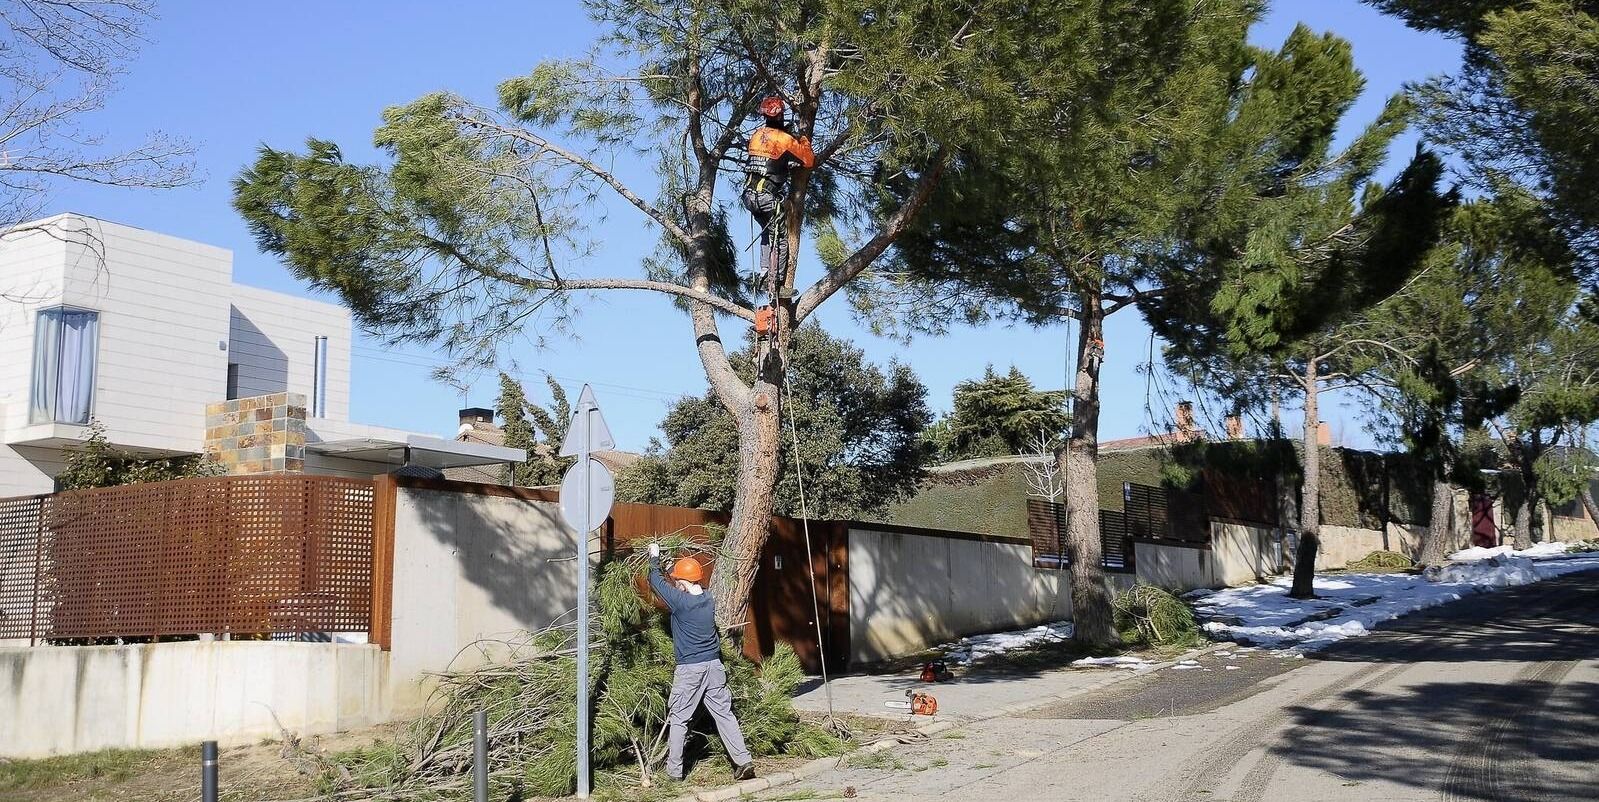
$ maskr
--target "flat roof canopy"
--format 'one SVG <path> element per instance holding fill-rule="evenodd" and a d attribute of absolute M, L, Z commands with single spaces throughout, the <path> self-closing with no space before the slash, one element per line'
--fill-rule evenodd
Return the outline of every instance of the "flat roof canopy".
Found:
<path fill-rule="evenodd" d="M 306 444 L 306 450 L 312 453 L 341 458 L 396 465 L 412 464 L 439 469 L 523 462 L 527 457 L 525 450 L 485 444 L 450 440 L 420 435 L 408 435 L 404 439 L 368 438 L 354 438 Z"/>

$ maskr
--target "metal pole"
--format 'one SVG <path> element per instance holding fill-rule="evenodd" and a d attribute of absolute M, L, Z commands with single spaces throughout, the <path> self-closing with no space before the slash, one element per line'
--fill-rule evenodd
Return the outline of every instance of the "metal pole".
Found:
<path fill-rule="evenodd" d="M 473 766 L 474 794 L 474 802 L 488 802 L 488 768 L 487 745 L 487 718 L 485 710 L 479 709 L 474 712 L 474 762 Z"/>
<path fill-rule="evenodd" d="M 590 712 L 588 706 L 589 594 L 588 535 L 593 526 L 589 519 L 590 479 L 589 463 L 591 446 L 593 410 L 586 410 L 586 433 L 578 457 L 581 494 L 580 501 L 582 511 L 579 517 L 582 523 L 578 538 L 577 562 L 578 576 L 577 724 L 577 798 L 588 798 L 590 789 Z"/>
<path fill-rule="evenodd" d="M 218 764 L 217 742 L 213 740 L 202 742 L 202 764 L 201 771 L 202 793 L 202 802 L 218 802 Z"/>

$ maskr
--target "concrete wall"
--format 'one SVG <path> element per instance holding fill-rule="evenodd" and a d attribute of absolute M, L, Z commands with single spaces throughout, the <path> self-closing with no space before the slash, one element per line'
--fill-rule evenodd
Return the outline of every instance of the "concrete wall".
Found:
<path fill-rule="evenodd" d="M 1550 524 L 1546 528 L 1548 540 L 1559 542 L 1574 542 L 1599 538 L 1599 531 L 1587 516 L 1585 510 L 1579 503 L 1574 510 L 1575 516 L 1555 515 L 1550 510 L 1545 520 Z"/>
<path fill-rule="evenodd" d="M 912 653 L 969 634 L 1007 630 L 1071 617 L 1068 575 L 1065 571 L 1033 568 L 1030 544 L 1009 539 L 974 539 L 852 528 L 849 533 L 848 557 L 851 662 L 870 662 Z"/>
<path fill-rule="evenodd" d="M 247 743 L 281 734 L 280 726 L 298 734 L 327 733 L 380 723 L 387 716 L 382 695 L 388 657 L 375 646 L 321 643 L 233 642 L 214 641 L 112 646 L 0 648 L 0 757 L 38 757 L 111 748 L 165 748 L 216 738 L 224 745 Z"/>
<path fill-rule="evenodd" d="M 1217 581 L 1223 586 L 1233 586 L 1255 582 L 1284 571 L 1284 556 L 1274 528 L 1216 521 L 1212 521 L 1212 552 Z"/>
<path fill-rule="evenodd" d="M 1427 532 L 1427 527 L 1395 523 L 1389 523 L 1386 536 L 1378 530 L 1328 525 L 1322 525 L 1320 549 L 1317 559 L 1317 569 L 1342 568 L 1350 562 L 1357 561 L 1376 550 L 1386 550 L 1400 552 L 1414 559 L 1419 555 L 1421 537 Z"/>
<path fill-rule="evenodd" d="M 1136 574 L 1139 581 L 1179 593 L 1201 588 L 1217 588 L 1252 583 L 1282 572 L 1285 568 L 1284 557 L 1274 529 L 1235 523 L 1211 521 L 1211 549 L 1191 548 L 1140 541 L 1135 543 Z"/>
<path fill-rule="evenodd" d="M 425 672 L 441 670 L 453 664 L 461 667 L 482 658 L 473 644 L 481 640 L 513 637 L 520 631 L 540 628 L 570 613 L 576 606 L 575 536 L 561 523 L 557 504 L 510 497 L 400 487 L 396 496 L 391 669 L 393 700 L 400 709 L 415 709 L 424 700 L 426 689 L 419 682 Z"/>

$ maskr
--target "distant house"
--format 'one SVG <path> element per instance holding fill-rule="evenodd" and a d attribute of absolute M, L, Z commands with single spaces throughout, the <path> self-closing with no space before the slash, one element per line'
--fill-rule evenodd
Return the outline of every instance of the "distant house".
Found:
<path fill-rule="evenodd" d="M 101 423 L 111 444 L 144 457 L 209 454 L 234 474 L 304 472 L 364 476 L 390 472 L 405 465 L 439 468 L 498 466 L 523 459 L 522 453 L 496 444 L 463 441 L 353 423 L 349 419 L 351 368 L 351 314 L 340 306 L 233 283 L 231 251 L 80 215 L 63 214 L 18 227 L 0 238 L 0 497 L 50 492 L 70 450 L 80 446 L 91 420 Z"/>

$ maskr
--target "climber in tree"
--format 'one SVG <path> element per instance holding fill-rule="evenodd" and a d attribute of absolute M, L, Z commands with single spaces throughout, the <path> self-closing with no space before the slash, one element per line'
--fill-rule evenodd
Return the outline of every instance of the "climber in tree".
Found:
<path fill-rule="evenodd" d="M 775 293 L 779 272 L 788 263 L 787 237 L 781 225 L 773 225 L 780 217 L 777 213 L 781 206 L 789 174 L 796 165 L 808 169 L 815 166 L 815 157 L 809 137 L 794 137 L 785 121 L 785 103 L 781 98 L 773 96 L 764 99 L 759 107 L 765 123 L 753 132 L 747 147 L 746 168 L 747 181 L 741 199 L 761 228 L 761 261 L 769 293 Z"/>

